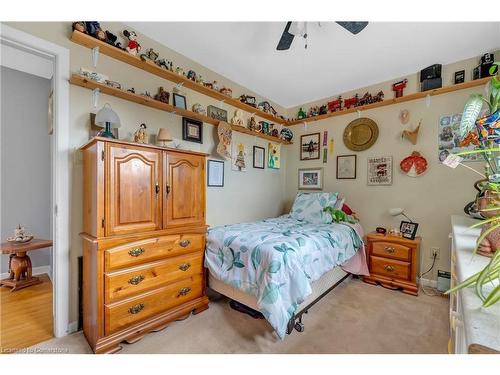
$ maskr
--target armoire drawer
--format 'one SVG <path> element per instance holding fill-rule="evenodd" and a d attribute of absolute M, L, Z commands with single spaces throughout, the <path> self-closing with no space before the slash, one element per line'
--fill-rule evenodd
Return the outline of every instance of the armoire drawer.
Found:
<path fill-rule="evenodd" d="M 411 261 L 411 248 L 403 245 L 393 243 L 385 242 L 374 242 L 372 245 L 372 254 L 378 256 L 391 258 L 398 259 L 406 261 Z"/>
<path fill-rule="evenodd" d="M 184 303 L 199 297 L 203 296 L 203 274 L 198 274 L 182 280 L 126 300 L 104 306 L 105 314 L 105 334 L 108 335 L 135 323 L 139 322 L 149 317 L 159 314 Z"/>
<path fill-rule="evenodd" d="M 129 243 L 112 248 L 105 251 L 105 271 L 107 272 L 168 257 L 175 256 L 203 249 L 204 239 L 204 235 L 200 234 L 185 234 L 181 235 L 172 235 L 155 237 Z"/>
<path fill-rule="evenodd" d="M 372 273 L 384 276 L 390 278 L 405 280 L 410 280 L 410 275 L 411 263 L 405 262 L 372 256 L 370 256 L 370 261 L 371 265 L 370 269 Z"/>
<path fill-rule="evenodd" d="M 203 273 L 203 252 L 199 251 L 194 253 L 166 259 L 149 263 L 131 268 L 105 274 L 105 303 L 109 303 L 147 291 L 184 278 Z"/>

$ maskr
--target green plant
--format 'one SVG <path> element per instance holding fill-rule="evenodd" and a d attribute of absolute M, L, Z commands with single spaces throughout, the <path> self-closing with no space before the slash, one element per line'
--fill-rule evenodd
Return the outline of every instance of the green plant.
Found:
<path fill-rule="evenodd" d="M 463 139 L 468 133 L 474 129 L 474 125 L 480 114 L 484 103 L 488 104 L 489 114 L 492 114 L 498 110 L 500 105 L 500 62 L 494 62 L 489 71 L 490 74 L 494 74 L 496 69 L 497 74 L 492 77 L 486 88 L 487 88 L 488 93 L 486 97 L 481 94 L 475 94 L 470 96 L 465 105 L 460 126 L 460 135 Z"/>

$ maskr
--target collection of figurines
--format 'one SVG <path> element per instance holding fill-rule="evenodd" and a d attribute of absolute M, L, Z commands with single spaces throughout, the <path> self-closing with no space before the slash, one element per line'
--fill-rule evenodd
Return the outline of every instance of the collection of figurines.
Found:
<path fill-rule="evenodd" d="M 329 112 L 336 112 L 352 108 L 383 101 L 384 97 L 383 91 L 379 91 L 376 95 L 372 95 L 367 92 L 360 98 L 357 94 L 350 98 L 344 99 L 340 96 L 336 99 L 331 101 L 324 105 L 318 106 L 312 106 L 308 112 L 304 111 L 301 107 L 298 112 L 296 120 L 308 118 L 326 114 Z"/>
<path fill-rule="evenodd" d="M 14 235 L 10 237 L 7 238 L 7 241 L 10 242 L 21 243 L 25 243 L 31 241 L 34 237 L 31 233 L 27 232 L 24 227 L 20 224 L 18 224 L 14 230 Z"/>

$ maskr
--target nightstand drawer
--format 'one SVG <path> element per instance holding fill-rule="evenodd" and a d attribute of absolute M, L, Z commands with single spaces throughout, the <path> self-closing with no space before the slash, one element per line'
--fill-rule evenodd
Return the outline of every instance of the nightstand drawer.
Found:
<path fill-rule="evenodd" d="M 411 270 L 411 265 L 409 262 L 405 262 L 372 256 L 370 256 L 370 262 L 371 266 L 370 269 L 372 273 L 384 276 L 386 277 L 404 280 L 410 280 Z"/>
<path fill-rule="evenodd" d="M 411 261 L 411 248 L 403 245 L 387 242 L 374 242 L 372 245 L 372 254 L 378 256 L 385 257 L 407 261 Z"/>

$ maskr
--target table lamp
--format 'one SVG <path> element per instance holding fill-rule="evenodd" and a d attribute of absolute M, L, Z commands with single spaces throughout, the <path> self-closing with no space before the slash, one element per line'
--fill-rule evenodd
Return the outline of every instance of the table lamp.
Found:
<path fill-rule="evenodd" d="M 404 209 L 402 208 L 390 208 L 389 210 L 389 214 L 393 216 L 397 216 L 401 215 L 408 219 L 410 222 L 414 222 L 404 213 Z"/>
<path fill-rule="evenodd" d="M 95 125 L 105 128 L 103 131 L 99 132 L 98 136 L 102 137 L 111 138 L 116 138 L 111 131 L 111 128 L 120 128 L 120 120 L 117 114 L 111 108 L 110 104 L 106 103 L 97 113 L 95 119 Z"/>
<path fill-rule="evenodd" d="M 157 141 L 161 143 L 159 144 L 164 147 L 166 146 L 165 143 L 173 140 L 173 139 L 170 132 L 167 128 L 160 128 L 157 137 Z"/>

